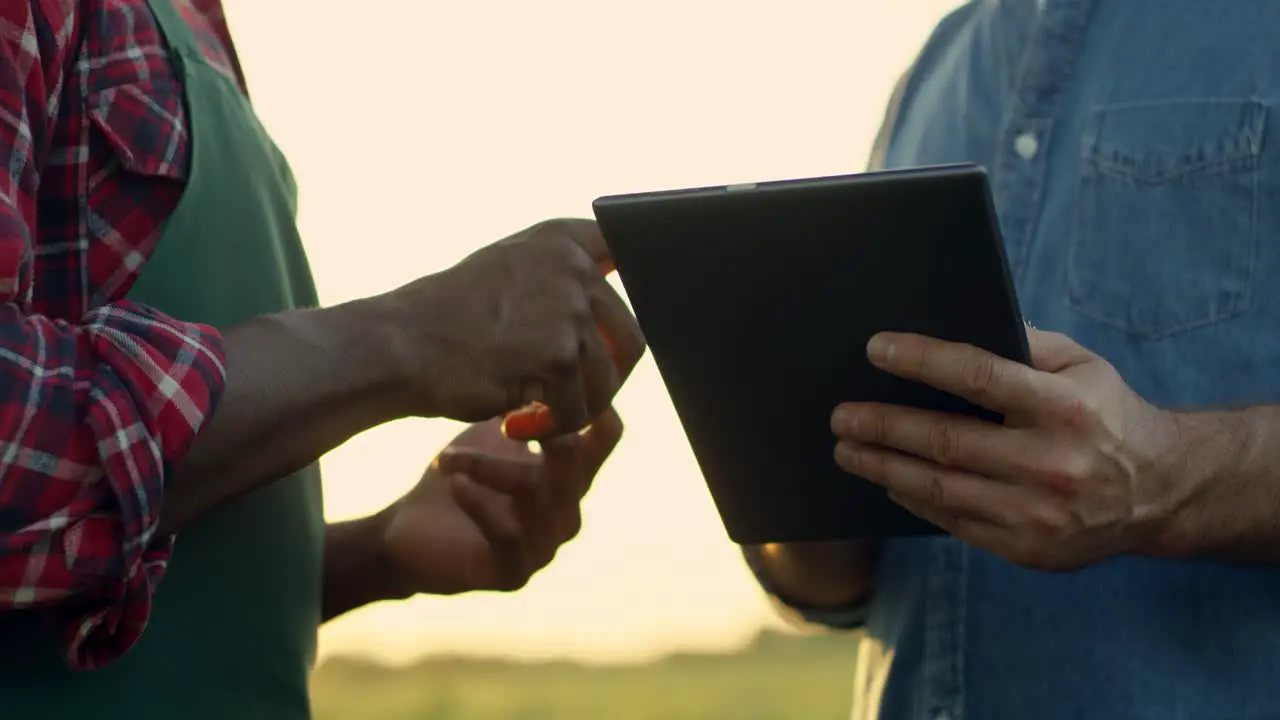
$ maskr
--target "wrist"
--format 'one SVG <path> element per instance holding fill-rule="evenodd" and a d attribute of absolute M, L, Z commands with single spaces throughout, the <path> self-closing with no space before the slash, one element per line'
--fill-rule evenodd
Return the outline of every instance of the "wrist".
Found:
<path fill-rule="evenodd" d="M 364 306 L 361 310 L 370 333 L 377 335 L 376 344 L 381 353 L 380 364 L 395 389 L 395 401 L 403 416 L 422 417 L 442 417 L 439 392 L 433 371 L 440 367 L 438 360 L 448 342 L 436 335 L 440 320 L 438 313 L 448 305 L 447 300 L 432 298 L 434 276 L 428 276 L 401 288 L 363 300 Z"/>
<path fill-rule="evenodd" d="M 1231 530 L 1213 519 L 1222 517 L 1216 509 L 1220 503 L 1220 496 L 1234 492 L 1235 482 L 1256 450 L 1256 443 L 1242 412 L 1231 411 L 1171 412 L 1176 429 L 1176 444 L 1171 450 L 1165 482 L 1174 498 L 1145 554 L 1167 558 L 1187 558 L 1211 553 L 1231 540 L 1223 535 Z"/>
<path fill-rule="evenodd" d="M 348 353 L 357 355 L 356 360 L 348 365 L 352 372 L 360 375 L 358 383 L 363 389 L 363 398 L 384 422 L 420 414 L 415 406 L 412 393 L 406 392 L 412 381 L 414 364 L 404 348 L 406 335 L 394 303 L 385 295 L 353 301 L 325 310 L 327 328 Z"/>
<path fill-rule="evenodd" d="M 395 505 L 377 514 L 352 521 L 330 524 L 326 533 L 323 616 L 326 621 L 351 610 L 380 601 L 405 599 L 414 593 L 406 589 L 387 548 L 386 533 Z"/>
<path fill-rule="evenodd" d="M 371 585 L 377 600 L 404 600 L 419 593 L 405 576 L 396 561 L 388 543 L 388 532 L 402 501 L 398 501 L 375 514 L 364 519 L 365 531 L 368 536 L 368 563 Z"/>

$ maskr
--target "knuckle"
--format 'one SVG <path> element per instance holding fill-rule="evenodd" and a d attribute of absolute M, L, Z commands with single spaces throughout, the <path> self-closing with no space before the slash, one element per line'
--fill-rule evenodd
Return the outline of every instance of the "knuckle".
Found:
<path fill-rule="evenodd" d="M 530 339 L 529 343 L 537 343 L 534 347 L 538 348 L 538 360 L 549 379 L 559 380 L 577 372 L 580 361 L 579 345 L 577 333 L 569 327 L 562 325 L 553 332 L 539 340 Z"/>
<path fill-rule="evenodd" d="M 884 444 L 888 436 L 889 427 L 887 418 L 885 413 L 879 412 L 866 413 L 863 417 L 858 418 L 858 423 L 865 433 L 865 436 L 871 444 L 880 445 Z"/>
<path fill-rule="evenodd" d="M 544 361 L 545 372 L 548 380 L 558 385 L 575 384 L 579 382 L 580 360 L 577 350 L 568 350 L 569 342 L 562 342 L 556 344 Z"/>
<path fill-rule="evenodd" d="M 574 276 L 571 285 L 562 287 L 561 301 L 565 317 L 572 329 L 575 345 L 580 334 L 588 327 L 594 327 L 594 315 L 592 311 L 589 293 L 584 290 L 582 281 L 576 276 L 582 269 L 573 267 L 573 260 L 567 261 L 570 267 L 570 274 Z"/>
<path fill-rule="evenodd" d="M 903 354 L 903 362 L 913 376 L 917 378 L 923 378 L 929 376 L 931 367 L 930 359 L 928 355 L 909 343 L 904 343 Z"/>
<path fill-rule="evenodd" d="M 859 473 L 873 477 L 885 478 L 891 469 L 884 453 L 864 447 L 854 446 L 848 448 L 848 455 L 851 466 Z"/>
<path fill-rule="evenodd" d="M 927 493 L 930 503 L 936 507 L 946 507 L 949 499 L 949 495 L 945 488 L 946 483 L 941 473 L 937 472 L 932 472 L 929 476 L 927 482 Z"/>
<path fill-rule="evenodd" d="M 582 247 L 571 241 L 567 240 L 563 244 L 566 267 L 584 284 L 598 277 L 599 274 L 593 261 L 586 251 Z"/>
<path fill-rule="evenodd" d="M 596 333 L 596 319 L 591 307 L 590 301 L 585 294 L 578 294 L 570 310 L 570 318 L 576 330 L 575 340 L 578 340 L 587 333 Z"/>
<path fill-rule="evenodd" d="M 1067 404 L 1064 414 L 1064 420 L 1068 427 L 1078 430 L 1085 430 L 1092 427 L 1101 417 L 1101 404 L 1097 398 L 1084 395 L 1074 395 Z"/>
<path fill-rule="evenodd" d="M 553 562 L 558 552 L 560 546 L 556 544 L 552 543 L 542 551 L 539 554 L 535 564 L 529 573 L 531 577 L 547 567 Z"/>
<path fill-rule="evenodd" d="M 960 437 L 954 426 L 946 422 L 937 422 L 930 427 L 927 434 L 926 442 L 931 458 L 940 464 L 950 466 L 956 464 L 961 457 Z"/>
<path fill-rule="evenodd" d="M 1028 476 L 1035 479 L 1047 489 L 1061 496 L 1075 496 L 1091 474 L 1091 467 L 1088 459 L 1077 452 L 1054 454 L 1048 457 L 1041 456 L 1028 459 L 1021 464 Z"/>
<path fill-rule="evenodd" d="M 561 218 L 541 221 L 531 227 L 527 233 L 528 237 L 536 241 L 538 247 L 549 253 L 559 262 L 571 270 L 584 271 L 594 270 L 594 264 L 589 256 L 576 239 L 574 222 Z"/>
<path fill-rule="evenodd" d="M 499 584 L 498 590 L 502 592 L 516 592 L 526 587 L 531 578 L 532 574 L 522 569 L 503 576 Z"/>
<path fill-rule="evenodd" d="M 529 235 L 541 238 L 569 238 L 571 230 L 570 224 L 566 218 L 549 218 L 534 224 L 529 230 Z"/>
<path fill-rule="evenodd" d="M 1074 452 L 1065 456 L 1052 474 L 1055 481 L 1054 488 L 1062 492 L 1074 493 L 1079 490 L 1080 486 L 1088 482 L 1094 474 L 1095 466 L 1093 459 L 1088 453 Z"/>
<path fill-rule="evenodd" d="M 963 364 L 961 372 L 961 382 L 966 389 L 972 392 L 983 392 L 994 386 L 999 379 L 999 367 L 991 357 L 986 355 L 981 355 L 967 361 Z"/>
<path fill-rule="evenodd" d="M 580 512 L 575 508 L 572 512 L 568 513 L 565 523 L 563 534 L 563 542 L 567 542 L 575 538 L 580 534 L 582 527 L 582 518 Z"/>

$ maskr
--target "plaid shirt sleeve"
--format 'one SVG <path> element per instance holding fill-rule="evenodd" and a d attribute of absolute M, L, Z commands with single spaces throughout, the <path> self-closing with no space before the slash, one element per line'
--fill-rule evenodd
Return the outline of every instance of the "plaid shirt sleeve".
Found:
<path fill-rule="evenodd" d="M 0 171 L 0 610 L 44 607 L 65 632 L 65 652 L 73 668 L 96 668 L 118 657 L 138 639 L 149 616 L 152 594 L 163 573 L 171 542 L 155 536 L 166 474 L 183 455 L 212 411 L 225 379 L 220 338 L 212 328 L 179 322 L 148 308 L 121 301 L 96 306 L 79 318 L 56 318 L 32 312 L 33 285 L 40 283 L 36 250 L 38 190 L 46 163 L 63 80 L 78 45 L 78 0 L 33 0 L 0 3 L 0 158 L 6 171 Z"/>

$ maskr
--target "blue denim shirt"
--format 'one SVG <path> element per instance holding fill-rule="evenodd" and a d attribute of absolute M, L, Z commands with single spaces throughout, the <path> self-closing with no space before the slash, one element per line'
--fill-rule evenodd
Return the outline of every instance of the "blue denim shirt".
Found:
<path fill-rule="evenodd" d="M 1160 406 L 1217 406 L 1280 402 L 1280 2 L 1273 0 L 986 0 L 965 5 L 940 23 L 904 84 L 898 114 L 887 128 L 887 167 L 976 160 L 988 168 L 1017 291 L 1027 319 L 1039 328 L 1061 331 L 1110 360 L 1139 394 Z M 857 668 L 854 717 L 912 720 L 1212 720 L 1280 717 L 1280 569 L 1121 557 L 1072 574 L 1033 573 L 947 538 L 889 541 L 883 546 Z M 842 617 L 810 613 L 812 620 L 840 624 Z"/>

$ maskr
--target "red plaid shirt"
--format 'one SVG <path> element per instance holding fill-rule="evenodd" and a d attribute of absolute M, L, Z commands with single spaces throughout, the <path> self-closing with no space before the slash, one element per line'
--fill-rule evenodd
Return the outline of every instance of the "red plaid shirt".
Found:
<path fill-rule="evenodd" d="M 221 338 L 212 328 L 185 323 L 123 299 L 146 262 L 182 192 L 188 166 L 189 145 L 182 88 L 146 0 L 11 0 L 0 4 L 0 155 L 7 172 L 0 172 L 0 610 L 45 607 L 64 633 L 66 655 L 74 668 L 94 668 L 116 659 L 140 637 L 171 548 L 170 539 L 155 536 L 164 482 L 209 415 L 224 384 Z M 173 0 L 200 36 L 211 65 L 240 78 L 219 0 Z"/>

